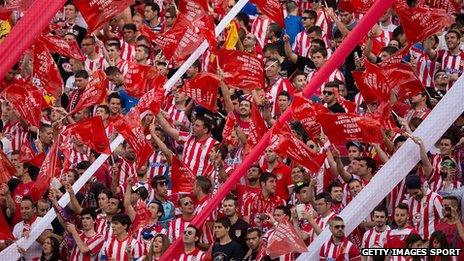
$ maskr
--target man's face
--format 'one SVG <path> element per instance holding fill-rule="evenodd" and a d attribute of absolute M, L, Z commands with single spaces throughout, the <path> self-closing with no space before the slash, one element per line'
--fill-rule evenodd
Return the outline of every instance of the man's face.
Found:
<path fill-rule="evenodd" d="M 306 204 L 306 203 L 310 202 L 310 187 L 303 187 L 298 194 L 296 194 L 297 197 L 299 201 Z"/>
<path fill-rule="evenodd" d="M 349 183 L 349 191 L 353 198 L 354 197 L 362 190 L 362 184 L 358 181 L 354 182 Z"/>
<path fill-rule="evenodd" d="M 339 14 L 340 21 L 346 25 L 349 25 L 351 22 L 353 18 L 351 13 L 345 11 L 341 11 Z"/>
<path fill-rule="evenodd" d="M 45 216 L 49 209 L 49 204 L 45 203 L 46 202 L 39 201 L 37 204 L 37 216 L 41 217 Z"/>
<path fill-rule="evenodd" d="M 331 196 L 334 201 L 337 202 L 342 202 L 343 198 L 343 188 L 341 187 L 333 187 L 331 192 Z"/>
<path fill-rule="evenodd" d="M 334 92 L 334 87 L 324 87 L 323 94 L 323 99 L 324 103 L 330 104 L 334 102 L 336 99 Z"/>
<path fill-rule="evenodd" d="M 83 230 L 86 231 L 94 229 L 94 226 L 95 222 L 90 214 L 86 214 L 82 216 L 81 215 L 81 219 Z"/>
<path fill-rule="evenodd" d="M 218 239 L 224 238 L 227 234 L 228 235 L 229 228 L 225 228 L 221 223 L 214 223 L 214 225 L 213 229 L 215 237 Z"/>
<path fill-rule="evenodd" d="M 252 33 L 248 33 L 245 37 L 243 43 L 244 47 L 246 47 L 251 48 L 255 46 L 257 42 L 256 38 Z"/>
<path fill-rule="evenodd" d="M 74 19 L 76 18 L 78 13 L 77 12 L 76 8 L 72 5 L 67 5 L 64 7 L 64 11 L 65 17 L 68 21 L 70 19 Z"/>
<path fill-rule="evenodd" d="M 388 22 L 390 20 L 391 16 L 391 9 L 388 9 L 381 17 L 379 20 L 381 22 Z"/>
<path fill-rule="evenodd" d="M 177 88 L 174 93 L 174 100 L 176 104 L 185 104 L 186 99 L 187 101 L 187 96 L 184 91 L 183 92 L 181 88 Z"/>
<path fill-rule="evenodd" d="M 452 32 L 451 32 L 447 34 L 446 33 L 445 38 L 448 49 L 452 50 L 458 47 L 459 47 L 460 40 L 456 34 Z"/>
<path fill-rule="evenodd" d="M 67 34 L 63 36 L 63 38 L 66 42 L 70 43 L 76 41 L 76 37 L 70 34 Z"/>
<path fill-rule="evenodd" d="M 426 101 L 426 99 L 425 95 L 421 94 L 419 94 L 412 96 L 410 99 L 410 101 L 412 105 L 416 105 L 418 104 Z"/>
<path fill-rule="evenodd" d="M 183 242 L 189 244 L 196 243 L 194 242 L 199 239 L 195 235 L 196 232 L 195 229 L 191 227 L 186 227 L 183 234 Z"/>
<path fill-rule="evenodd" d="M 407 189 L 407 193 L 413 198 L 419 201 L 421 200 L 423 196 L 423 192 L 422 189 L 418 188 L 420 189 Z"/>
<path fill-rule="evenodd" d="M 124 155 L 124 157 L 130 161 L 134 161 L 136 158 L 136 154 L 134 150 L 131 146 L 128 145 L 126 148 Z"/>
<path fill-rule="evenodd" d="M 249 181 L 253 182 L 258 180 L 259 179 L 260 171 L 259 173 L 259 168 L 255 166 L 254 166 L 250 168 L 249 168 L 247 172 L 247 177 Z"/>
<path fill-rule="evenodd" d="M 348 171 L 351 173 L 349 174 L 353 174 L 357 175 L 359 170 L 359 161 L 356 159 L 352 159 L 354 160 L 350 161 L 348 168 Z"/>
<path fill-rule="evenodd" d="M 269 148 L 268 147 L 265 151 L 265 161 L 269 163 L 272 163 L 276 161 L 277 159 L 277 155 L 274 151 L 273 149 Z"/>
<path fill-rule="evenodd" d="M 20 205 L 21 216 L 23 220 L 24 221 L 28 221 L 32 218 L 35 213 L 36 209 L 35 208 L 30 200 L 23 200 Z"/>
<path fill-rule="evenodd" d="M 303 182 L 304 180 L 304 175 L 302 169 L 299 167 L 293 167 L 291 175 L 293 184 L 294 183 Z"/>
<path fill-rule="evenodd" d="M 316 200 L 316 206 L 315 204 L 316 211 L 319 215 L 323 215 L 330 211 L 330 204 L 325 201 L 325 199 L 318 199 L 320 200 Z"/>
<path fill-rule="evenodd" d="M 443 199 L 442 205 L 443 205 L 442 211 L 443 215 L 443 216 L 448 218 L 452 216 L 452 210 L 453 208 L 457 209 L 458 205 L 456 201 L 449 199 Z"/>
<path fill-rule="evenodd" d="M 180 204 L 181 212 L 185 214 L 192 214 L 194 212 L 195 208 L 193 201 L 190 197 L 185 197 L 180 200 Z"/>
<path fill-rule="evenodd" d="M 325 63 L 326 59 L 320 52 L 316 52 L 311 54 L 311 59 L 315 65 L 315 66 L 317 69 L 321 68 L 324 63 Z"/>
<path fill-rule="evenodd" d="M 142 61 L 146 59 L 148 59 L 148 54 L 146 54 L 143 48 L 144 47 L 138 47 L 136 48 L 135 59 L 138 61 Z"/>
<path fill-rule="evenodd" d="M 115 114 L 119 114 L 121 110 L 121 100 L 116 98 L 111 98 L 108 105 L 111 113 L 115 115 Z"/>
<path fill-rule="evenodd" d="M 113 231 L 113 234 L 116 235 L 116 236 L 121 234 L 125 232 L 126 230 L 124 225 L 119 222 L 111 222 L 111 226 Z"/>
<path fill-rule="evenodd" d="M 82 52 L 86 55 L 88 55 L 94 52 L 95 50 L 95 43 L 90 39 L 84 39 L 81 44 L 82 50 Z"/>
<path fill-rule="evenodd" d="M 96 115 L 101 117 L 104 121 L 108 119 L 109 115 L 110 114 L 107 114 L 105 109 L 103 108 L 97 108 L 96 111 Z"/>
<path fill-rule="evenodd" d="M 231 217 L 235 215 L 236 213 L 236 208 L 234 202 L 234 200 L 225 200 L 223 203 L 223 209 L 224 213 L 227 217 Z"/>
<path fill-rule="evenodd" d="M 396 208 L 395 210 L 394 219 L 395 223 L 400 227 L 404 227 L 407 225 L 409 218 L 408 210 Z"/>
<path fill-rule="evenodd" d="M 265 73 L 266 77 L 270 78 L 274 78 L 279 75 L 278 74 L 280 70 L 280 66 L 277 61 L 274 61 L 270 60 L 265 63 Z"/>
<path fill-rule="evenodd" d="M 130 29 L 123 29 L 123 37 L 124 41 L 127 41 L 125 42 L 131 43 L 135 41 L 136 35 L 134 31 Z"/>
<path fill-rule="evenodd" d="M 440 154 L 443 155 L 450 155 L 452 152 L 454 148 L 450 139 L 441 139 L 439 144 Z"/>
<path fill-rule="evenodd" d="M 304 27 L 307 28 L 308 28 L 315 25 L 315 20 L 314 18 L 310 19 L 308 14 L 304 13 L 303 13 L 301 17 L 302 22 Z"/>
<path fill-rule="evenodd" d="M 207 134 L 208 133 L 208 129 L 204 126 L 204 122 L 200 120 L 195 120 L 194 125 L 193 123 L 192 133 L 195 138 L 200 138 Z"/>
<path fill-rule="evenodd" d="M 311 42 L 316 39 L 321 39 L 321 37 L 318 33 L 314 32 L 312 32 L 308 34 L 308 38 L 309 38 Z M 311 46 L 312 47 L 314 47 L 312 43 Z"/>
<path fill-rule="evenodd" d="M 144 16 L 147 21 L 151 21 L 152 20 L 156 17 L 157 17 L 157 13 L 153 11 L 151 7 L 150 6 L 146 6 L 144 9 Z"/>
<path fill-rule="evenodd" d="M 143 25 L 143 20 L 142 16 L 138 15 L 134 15 L 136 16 L 133 16 L 132 21 L 136 26 L 137 30 L 141 30 L 140 29 Z"/>
<path fill-rule="evenodd" d="M 275 193 L 276 189 L 276 179 L 274 178 L 269 178 L 264 184 L 264 189 L 269 193 Z"/>
<path fill-rule="evenodd" d="M 113 215 L 118 213 L 119 211 L 118 204 L 119 206 L 119 200 L 115 198 L 110 198 L 108 201 L 107 212 L 108 214 Z"/>
<path fill-rule="evenodd" d="M 343 221 L 339 221 L 338 220 L 334 221 L 331 221 L 329 228 L 332 233 L 333 237 L 338 238 L 343 238 L 344 236 L 344 230 L 345 226 Z"/>
<path fill-rule="evenodd" d="M 279 107 L 281 111 L 285 111 L 288 107 L 290 103 L 288 97 L 284 95 L 279 95 L 277 100 L 278 104 Z"/>
<path fill-rule="evenodd" d="M 154 203 L 148 205 L 149 209 L 149 210 L 151 214 L 152 217 L 160 217 L 158 216 L 162 213 L 159 210 L 159 205 Z"/>
<path fill-rule="evenodd" d="M 158 181 L 160 182 L 156 183 L 156 193 L 160 196 L 164 198 L 167 197 L 168 191 L 167 185 L 165 181 Z"/>
<path fill-rule="evenodd" d="M 305 88 L 306 80 L 306 76 L 304 75 L 297 75 L 293 80 L 293 84 L 296 90 L 303 90 L 304 86 Z"/>
<path fill-rule="evenodd" d="M 288 220 L 288 218 L 284 213 L 284 211 L 280 209 L 276 209 L 274 212 L 273 216 L 276 221 L 280 223 L 281 222 L 287 217 Z"/>
<path fill-rule="evenodd" d="M 19 161 L 19 154 L 12 154 L 10 158 L 10 162 L 15 166 L 16 170 L 15 176 L 19 178 L 21 178 L 23 175 L 25 171 L 24 166 L 23 168 L 23 163 Z"/>
<path fill-rule="evenodd" d="M 52 144 L 53 136 L 53 129 L 51 128 L 46 128 L 41 132 L 40 133 L 40 140 L 44 145 L 48 145 L 47 146 Z"/>
<path fill-rule="evenodd" d="M 364 177 L 369 174 L 369 170 L 367 166 L 367 162 L 364 160 L 360 160 L 358 166 L 359 166 L 358 171 L 358 176 L 363 177 Z"/>
<path fill-rule="evenodd" d="M 108 200 L 109 202 L 107 195 L 103 193 L 100 193 L 98 196 L 98 203 L 99 207 L 103 210 L 101 211 L 107 212 L 108 207 L 109 203 Z"/>
<path fill-rule="evenodd" d="M 373 216 L 373 221 L 375 225 L 375 226 L 380 228 L 384 226 L 386 224 L 387 218 L 386 214 L 382 211 L 374 211 Z"/>
<path fill-rule="evenodd" d="M 77 77 L 76 76 L 74 85 L 80 90 L 84 90 L 86 87 L 88 83 L 88 79 L 83 78 L 79 77 Z"/>
<path fill-rule="evenodd" d="M 254 231 L 246 235 L 246 243 L 249 248 L 253 250 L 257 250 L 259 246 L 260 242 L 260 237 L 258 236 L 258 232 Z"/>
<path fill-rule="evenodd" d="M 114 46 L 110 46 L 107 48 L 108 56 L 111 60 L 113 60 L 120 57 L 120 51 Z"/>
<path fill-rule="evenodd" d="M 251 113 L 251 104 L 250 102 L 246 100 L 242 100 L 239 104 L 239 111 L 238 111 L 240 116 L 245 117 L 249 117 Z"/>
<path fill-rule="evenodd" d="M 447 86 L 449 82 L 449 76 L 444 72 L 439 72 L 441 73 L 437 73 L 435 77 L 434 84 L 437 86 Z"/>
<path fill-rule="evenodd" d="M 164 24 L 169 27 L 173 25 L 176 19 L 176 17 L 171 15 L 170 13 L 166 13 L 165 16 Z"/>
<path fill-rule="evenodd" d="M 189 67 L 186 72 L 187 78 L 192 78 L 196 76 L 198 72 L 199 68 L 196 67 L 192 65 L 192 66 Z"/>

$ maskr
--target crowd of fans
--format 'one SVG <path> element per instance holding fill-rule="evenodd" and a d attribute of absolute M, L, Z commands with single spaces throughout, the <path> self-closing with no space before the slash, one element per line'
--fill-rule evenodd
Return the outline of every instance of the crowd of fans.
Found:
<path fill-rule="evenodd" d="M 73 191 L 72 186 L 99 155 L 77 140 L 73 141 L 71 161 L 38 202 L 31 199 L 30 190 L 36 181 L 39 168 L 19 160 L 21 147 L 30 146 L 35 153 L 48 152 L 60 127 L 97 115 L 101 117 L 111 142 L 117 135 L 112 125 L 138 103 L 138 99 L 128 95 L 124 87 L 128 61 L 156 67 L 159 73 L 169 78 L 177 69 L 164 56 L 162 50 L 138 31 L 144 23 L 155 33 L 168 31 L 176 21 L 178 0 L 139 1 L 106 24 L 100 31 L 89 34 L 86 23 L 73 3 L 69 1 L 53 20 L 51 33 L 69 41 L 77 41 L 86 59 L 82 61 L 54 54 L 64 85 L 62 99 L 50 100 L 51 107 L 44 111 L 40 128 L 29 126 L 6 100 L 1 101 L 1 143 L 3 151 L 16 168 L 16 173 L 7 184 L 0 184 L 0 203 L 4 217 L 15 239 L 0 240 L 0 249 L 4 249 L 22 237 L 26 237 L 42 217 L 53 208 L 60 213 L 28 249 L 17 248 L 24 260 L 158 260 L 176 239 L 182 239 L 182 253 L 175 260 L 270 260 L 264 251 L 277 226 L 284 221 L 291 224 L 308 246 L 328 226 L 333 235 L 320 250 L 320 260 L 361 260 L 360 249 L 379 247 L 402 248 L 464 248 L 463 208 L 464 204 L 463 170 L 464 114 L 459 117 L 430 151 L 426 150 L 421 139 L 412 134 L 464 71 L 463 14 L 453 14 L 454 23 L 410 48 L 402 60 L 414 68 L 425 89 L 404 102 L 392 100 L 393 118 L 399 130 L 395 132 L 384 125 L 384 144 L 370 144 L 350 141 L 344 146 L 333 146 L 323 133 L 312 138 L 298 121 L 292 120 L 289 125 L 293 135 L 302 141 L 315 153 L 327 152 L 327 156 L 319 171 L 313 172 L 285 157 L 279 156 L 270 145 L 200 228 L 190 225 L 190 221 L 200 212 L 252 149 L 246 139 L 252 127 L 251 116 L 254 105 L 261 113 L 269 129 L 291 104 L 293 97 L 303 89 L 357 24 L 361 16 L 337 8 L 337 1 L 309 0 L 281 1 L 285 16 L 285 29 L 272 21 L 253 4 L 249 2 L 235 18 L 239 38 L 234 49 L 259 56 L 264 61 L 266 89 L 245 91 L 227 85 L 221 80 L 216 114 L 195 103 L 183 90 L 183 84 L 209 68 L 209 52 L 195 62 L 171 90 L 166 90 L 161 112 L 155 115 L 149 113 L 141 120 L 147 137 L 156 151 L 142 166 L 136 166 L 136 153 L 126 141 L 117 148 L 80 191 Z M 346 100 L 355 103 L 355 113 L 360 115 L 376 110 L 379 104 L 364 101 L 352 76 L 352 71 L 362 69 L 366 61 L 377 63 L 388 58 L 406 45 L 405 33 L 393 9 L 389 9 L 321 88 L 310 98 L 313 102 L 322 104 L 333 113 L 347 113 Z M 350 235 L 344 233 L 344 220 L 337 215 L 370 181 L 381 167 L 409 137 L 420 147 L 420 162 Z M 89 76 L 98 69 L 104 70 L 110 82 L 106 102 L 68 116 L 88 84 Z M 177 155 L 196 176 L 191 194 L 174 195 L 171 190 L 172 161 Z M 31 57 L 27 54 L 5 75 L 2 86 L 30 77 Z M 369 257 L 377 260 L 464 260 L 464 252 L 458 257 Z M 141 227 L 133 227 L 141 205 L 145 203 L 150 213 L 149 223 Z M 237 122 L 230 137 L 222 137 L 227 114 L 235 115 Z M 59 206 L 58 201 L 68 191 L 71 201 L 64 209 Z M 282 260 L 295 260 L 299 253 L 290 253 L 278 258 Z M 14 11 L 10 20 L 13 26 L 22 14 Z M 228 0 L 226 12 L 236 4 L 234 0 Z M 416 6 L 418 1 L 407 0 L 408 6 Z M 210 9 L 217 22 L 222 18 Z M 222 46 L 224 39 L 220 36 L 217 43 Z"/>

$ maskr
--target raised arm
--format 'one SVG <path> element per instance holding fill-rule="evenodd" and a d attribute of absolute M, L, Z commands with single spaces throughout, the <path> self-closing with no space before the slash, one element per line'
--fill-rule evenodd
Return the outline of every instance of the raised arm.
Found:
<path fill-rule="evenodd" d="M 132 185 L 132 180 L 130 177 L 127 181 L 127 183 L 124 196 L 124 205 L 126 212 L 126 214 L 130 217 L 131 221 L 134 221 L 136 214 L 136 212 L 134 208 L 131 203 Z"/>
<path fill-rule="evenodd" d="M 296 64 L 297 63 L 298 55 L 293 52 L 290 42 L 290 39 L 288 35 L 284 35 L 283 38 L 284 42 L 284 46 L 285 56 L 294 64 Z"/>
<path fill-rule="evenodd" d="M 164 142 L 158 137 L 155 130 L 156 130 L 154 122 L 152 122 L 149 128 L 151 136 L 154 140 L 154 141 L 157 146 L 166 157 L 167 160 L 169 164 L 171 164 L 173 155 L 173 152 L 170 150 L 168 148 Z"/>
<path fill-rule="evenodd" d="M 174 128 L 168 123 L 163 114 L 163 112 L 159 112 L 156 116 L 157 121 L 161 128 L 172 138 L 176 141 L 180 140 L 179 139 L 179 131 Z"/>

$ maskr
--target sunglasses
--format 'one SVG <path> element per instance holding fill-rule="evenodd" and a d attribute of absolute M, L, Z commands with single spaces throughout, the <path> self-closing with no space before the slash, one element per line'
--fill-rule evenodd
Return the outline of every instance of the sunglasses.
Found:
<path fill-rule="evenodd" d="M 315 147 L 315 145 L 311 144 L 308 146 L 312 149 L 316 148 Z"/>
<path fill-rule="evenodd" d="M 301 17 L 301 20 L 305 20 L 310 19 L 309 17 Z"/>
<path fill-rule="evenodd" d="M 173 17 L 170 16 L 165 16 L 165 19 L 169 19 Z"/>
<path fill-rule="evenodd" d="M 329 91 L 323 91 L 322 93 L 325 95 L 333 95 L 333 92 Z"/>
<path fill-rule="evenodd" d="M 345 229 L 345 225 L 335 225 L 334 228 L 337 229 Z"/>
<path fill-rule="evenodd" d="M 183 203 L 183 206 L 188 206 L 193 205 L 193 202 L 191 201 L 187 201 Z"/>

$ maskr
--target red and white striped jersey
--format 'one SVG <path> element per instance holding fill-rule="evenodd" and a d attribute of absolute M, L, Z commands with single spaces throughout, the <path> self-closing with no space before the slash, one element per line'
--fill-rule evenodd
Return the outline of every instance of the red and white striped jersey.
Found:
<path fill-rule="evenodd" d="M 280 205 L 286 205 L 286 202 L 278 196 L 272 193 L 268 198 L 263 198 L 265 197 L 260 193 L 248 199 L 244 202 L 244 216 L 249 216 L 249 224 L 252 226 L 259 226 L 264 233 L 273 225 L 267 220 L 260 220 L 260 214 L 273 214 L 276 207 Z"/>
<path fill-rule="evenodd" d="M 116 66 L 123 75 L 126 75 L 128 71 L 129 65 L 130 64 L 126 61 L 122 59 L 116 64 Z"/>
<path fill-rule="evenodd" d="M 397 206 L 405 200 L 406 189 L 405 186 L 405 180 L 403 179 L 400 183 L 396 185 L 386 198 L 388 212 L 389 214 L 390 212 L 393 217 L 395 207 Z"/>
<path fill-rule="evenodd" d="M 286 78 L 279 77 L 275 82 L 266 89 L 266 92 L 270 94 L 272 98 L 271 102 L 274 104 L 272 111 L 272 116 L 275 116 L 275 113 L 279 111 L 279 107 L 277 101 L 276 102 L 279 93 L 283 91 L 287 91 L 290 95 L 290 97 L 292 97 L 294 93 L 294 88 L 290 81 Z"/>
<path fill-rule="evenodd" d="M 71 167 L 71 168 L 75 168 L 79 162 L 86 161 L 89 159 L 88 150 L 86 149 L 82 150 L 85 152 L 80 152 L 73 146 L 70 151 L 69 158 L 69 163 Z"/>
<path fill-rule="evenodd" d="M 311 10 L 312 4 L 310 0 L 299 0 L 295 1 L 297 4 L 299 8 L 300 13 L 301 13 L 306 10 Z"/>
<path fill-rule="evenodd" d="M 167 113 L 170 120 L 179 122 L 186 126 L 189 126 L 190 124 L 190 123 L 186 114 L 184 110 L 177 109 L 175 105 L 171 104 L 173 105 L 167 105 L 169 106 L 167 109 Z M 175 125 L 176 129 L 180 129 L 176 126 Z"/>
<path fill-rule="evenodd" d="M 326 12 L 322 9 L 324 8 L 320 8 L 317 12 L 317 19 L 315 23 L 315 25 L 320 27 L 324 33 L 330 33 L 331 31 L 330 24 L 331 20 L 330 19 L 326 14 Z"/>
<path fill-rule="evenodd" d="M 272 259 L 274 260 L 285 261 L 294 261 L 295 259 L 295 254 L 293 253 L 289 253 L 276 257 L 278 258 Z M 275 231 L 275 229 L 273 228 L 269 230 L 262 236 L 263 243 L 268 244 L 269 240 L 274 233 Z"/>
<path fill-rule="evenodd" d="M 316 222 L 321 229 L 324 230 L 327 225 L 328 227 L 329 222 L 332 218 L 336 216 L 337 215 L 333 212 L 330 213 L 330 214 L 325 217 L 322 217 L 320 216 L 316 218 Z M 312 242 L 316 237 L 317 236 L 313 228 L 312 228 L 310 232 L 310 241 Z"/>
<path fill-rule="evenodd" d="M 296 35 L 295 40 L 293 44 L 292 49 L 294 52 L 296 54 L 300 56 L 305 56 L 306 57 L 310 49 L 311 43 L 311 41 L 306 32 L 307 31 L 302 31 Z"/>
<path fill-rule="evenodd" d="M 192 252 L 188 253 L 188 254 L 184 252 L 181 254 L 177 260 L 180 261 L 198 261 L 203 260 L 205 253 L 197 248 L 195 248 Z"/>
<path fill-rule="evenodd" d="M 459 54 L 455 55 L 451 54 L 448 50 L 438 50 L 438 55 L 436 59 L 441 64 L 441 68 L 447 72 L 447 74 L 458 74 L 458 76 L 462 76 L 461 75 L 464 71 L 464 51 L 461 50 Z M 450 81 L 449 86 L 451 87 L 454 82 Z"/>
<path fill-rule="evenodd" d="M 348 239 L 344 239 L 341 243 L 335 244 L 332 237 L 328 242 L 324 243 L 320 250 L 320 260 L 342 260 L 346 261 L 353 260 L 361 260 L 359 249 L 350 241 Z"/>
<path fill-rule="evenodd" d="M 372 40 L 372 53 L 378 56 L 380 53 L 382 48 L 388 45 L 388 44 L 393 37 L 392 36 L 392 32 L 389 32 L 385 30 L 382 30 L 381 33 L 377 37 Z"/>
<path fill-rule="evenodd" d="M 266 36 L 268 28 L 269 25 L 271 21 L 270 20 L 267 16 L 260 16 L 253 21 L 251 29 L 251 33 L 253 33 L 257 39 L 258 44 L 263 48 L 266 43 Z"/>
<path fill-rule="evenodd" d="M 148 179 L 151 180 L 154 176 L 164 175 L 165 171 L 167 170 L 168 164 L 165 162 L 163 162 L 163 155 L 161 151 L 155 150 L 153 154 L 150 157 L 148 161 L 149 161 L 148 172 Z"/>
<path fill-rule="evenodd" d="M 409 198 L 408 202 L 409 208 L 410 218 L 414 227 L 424 240 L 428 240 L 429 236 L 435 231 L 435 227 L 440 221 L 443 217 L 442 210 L 442 200 L 441 196 L 427 188 L 427 191 L 420 201 L 413 198 Z"/>
<path fill-rule="evenodd" d="M 384 245 L 386 241 L 388 231 L 391 229 L 387 225 L 385 230 L 381 232 L 377 232 L 376 227 L 374 227 L 365 232 L 362 241 L 362 248 L 383 248 Z"/>
<path fill-rule="evenodd" d="M 211 228 L 207 223 L 209 222 L 213 222 L 217 219 L 218 213 L 217 214 L 217 209 L 214 209 L 206 219 L 204 224 L 202 228 L 201 229 L 202 231 L 200 239 L 200 242 L 206 244 L 213 244 L 215 240 L 214 239 L 213 232 Z M 200 213 L 206 206 L 209 202 L 211 198 L 209 197 L 211 196 L 206 196 L 196 204 L 195 213 L 196 214 Z"/>
<path fill-rule="evenodd" d="M 102 235 L 105 241 L 108 241 L 112 236 L 112 231 L 111 222 L 107 219 L 106 214 L 99 214 L 97 217 L 95 225 L 96 231 L 97 233 Z"/>
<path fill-rule="evenodd" d="M 418 57 L 416 61 L 417 62 L 416 71 L 417 69 L 418 76 L 425 88 L 426 87 L 433 87 L 434 85 L 434 75 L 436 70 L 440 68 L 440 63 L 435 60 L 430 60 L 430 59 L 427 54 L 423 53 L 421 53 L 419 57 Z"/>
<path fill-rule="evenodd" d="M 122 39 L 120 41 L 121 50 L 120 51 L 120 58 L 126 61 L 135 61 L 135 58 L 136 46 L 128 43 Z"/>
<path fill-rule="evenodd" d="M 143 227 L 139 228 L 137 232 L 136 231 L 137 238 L 135 238 L 139 241 L 144 243 L 146 247 L 150 247 L 149 246 L 151 242 L 151 238 L 150 240 L 146 240 L 143 238 L 143 234 L 145 233 L 149 233 L 150 234 L 154 237 L 159 234 L 162 234 L 167 235 L 168 230 L 164 228 L 161 223 L 157 222 L 157 223 Z"/>
<path fill-rule="evenodd" d="M 194 136 L 189 133 L 180 131 L 179 134 L 179 142 L 184 144 L 182 159 L 192 172 L 198 176 L 206 174 L 207 173 L 202 173 L 209 168 L 210 163 L 208 158 L 215 144 L 219 143 L 210 136 L 202 140 L 197 141 Z"/>
<path fill-rule="evenodd" d="M 128 178 L 128 177 L 133 176 L 135 177 L 137 173 L 136 170 L 136 163 L 134 162 L 130 162 L 123 158 L 120 158 L 119 162 L 118 175 L 118 185 L 123 188 L 125 188 L 126 182 Z"/>
<path fill-rule="evenodd" d="M 108 138 L 110 138 L 115 131 L 114 125 L 112 124 L 108 124 L 105 128 L 105 132 Z"/>
<path fill-rule="evenodd" d="M 69 260 L 72 261 L 97 261 L 98 259 L 98 254 L 103 246 L 104 242 L 104 238 L 101 234 L 97 233 L 93 236 L 91 237 L 87 237 L 82 231 L 79 235 L 79 236 L 83 242 L 90 250 L 88 253 L 82 253 L 76 244 L 72 249 L 69 256 Z"/>
<path fill-rule="evenodd" d="M 129 261 L 128 256 L 126 250 L 129 243 L 131 250 L 132 261 L 138 259 L 142 260 L 146 253 L 146 249 L 143 243 L 133 238 L 128 234 L 127 237 L 119 241 L 115 235 L 109 241 L 105 242 L 104 252 L 107 258 L 113 258 L 113 260 Z"/>
<path fill-rule="evenodd" d="M 103 70 L 107 68 L 109 66 L 105 59 L 102 55 L 98 55 L 96 59 L 92 60 L 87 57 L 84 62 L 84 67 L 86 71 L 90 74 L 100 69 Z"/>
<path fill-rule="evenodd" d="M 168 236 L 170 240 L 170 242 L 174 242 L 177 238 L 181 237 L 183 232 L 185 229 L 190 223 L 190 221 L 185 221 L 182 216 L 171 221 L 169 225 L 168 232 Z"/>
<path fill-rule="evenodd" d="M 12 123 L 8 121 L 4 124 L 3 131 L 3 136 L 8 139 L 11 143 L 13 151 L 17 150 L 19 151 L 20 150 L 23 143 L 27 140 L 27 136 L 28 134 L 27 130 L 22 127 L 19 121 Z"/>
<path fill-rule="evenodd" d="M 387 232 L 387 236 L 386 238 L 387 242 L 394 239 L 398 239 L 402 241 L 408 236 L 412 233 L 417 233 L 417 232 L 413 227 L 408 225 L 406 228 L 402 229 L 392 229 Z"/>
<path fill-rule="evenodd" d="M 345 82 L 345 80 L 344 76 L 340 70 L 339 69 L 335 69 L 331 74 L 325 83 L 327 83 L 331 81 L 338 80 L 342 82 Z M 307 83 L 309 83 L 316 72 L 317 74 L 317 70 L 311 70 L 308 74 L 307 79 Z M 320 95 L 322 94 L 322 90 L 324 86 L 323 85 L 319 87 L 314 94 L 316 95 Z"/>

